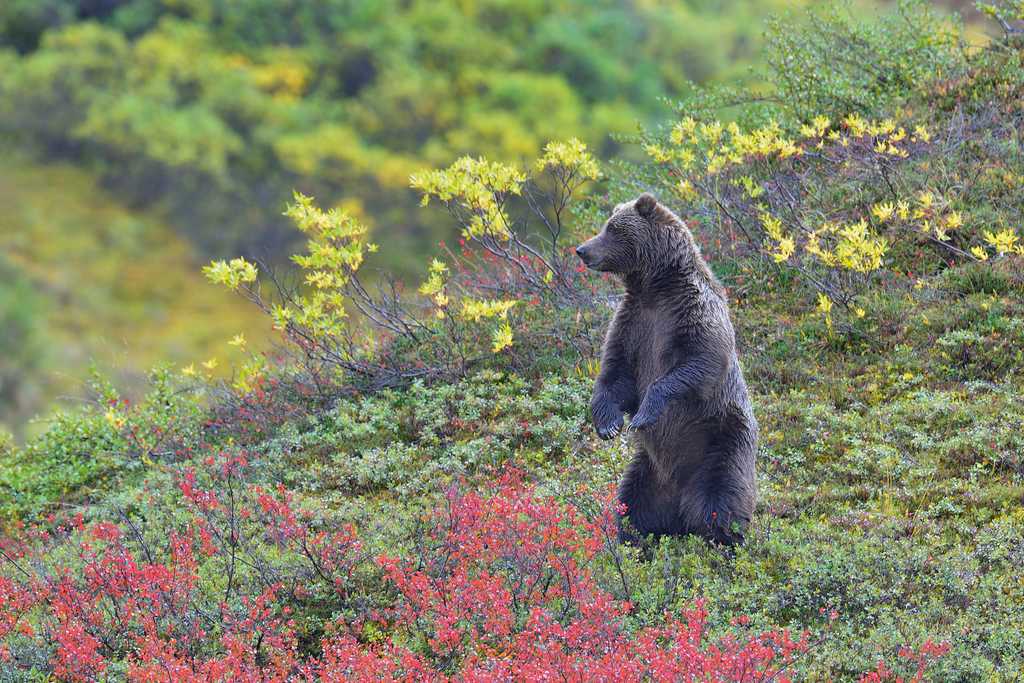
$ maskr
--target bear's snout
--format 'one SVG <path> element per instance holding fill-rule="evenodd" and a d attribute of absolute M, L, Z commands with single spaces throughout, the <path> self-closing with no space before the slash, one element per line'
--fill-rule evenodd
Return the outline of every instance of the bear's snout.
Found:
<path fill-rule="evenodd" d="M 577 247 L 575 251 L 577 255 L 586 267 L 594 269 L 600 260 L 599 253 L 600 250 L 596 248 L 595 242 L 597 238 L 594 238 L 585 242 Z"/>

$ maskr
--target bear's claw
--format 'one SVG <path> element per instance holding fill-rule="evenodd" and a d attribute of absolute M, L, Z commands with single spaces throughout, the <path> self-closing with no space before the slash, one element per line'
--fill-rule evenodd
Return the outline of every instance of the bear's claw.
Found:
<path fill-rule="evenodd" d="M 596 429 L 598 436 L 603 440 L 609 440 L 619 434 L 624 424 L 621 415 L 616 422 L 609 426 L 598 426 Z"/>
<path fill-rule="evenodd" d="M 608 440 L 616 436 L 621 430 L 623 426 L 623 416 L 620 414 L 609 420 L 605 420 L 595 421 L 595 429 L 599 437 L 603 440 Z"/>
<path fill-rule="evenodd" d="M 642 413 L 637 413 L 631 420 L 627 430 L 631 432 L 637 432 L 645 429 L 651 426 L 656 422 L 656 418 L 650 415 Z"/>
<path fill-rule="evenodd" d="M 605 392 L 597 392 L 592 400 L 591 407 L 594 426 L 598 436 L 603 440 L 611 439 L 620 431 L 624 423 L 624 415 L 614 401 Z"/>

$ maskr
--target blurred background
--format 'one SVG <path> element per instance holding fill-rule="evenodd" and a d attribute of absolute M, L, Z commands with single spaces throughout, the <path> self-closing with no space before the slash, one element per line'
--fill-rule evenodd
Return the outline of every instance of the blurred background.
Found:
<path fill-rule="evenodd" d="M 263 315 L 203 279 L 199 267 L 212 258 L 242 254 L 282 265 L 298 238 L 280 213 L 294 188 L 357 212 L 373 227 L 375 240 L 387 244 L 376 265 L 412 282 L 422 278 L 423 256 L 456 230 L 439 210 L 421 210 L 407 184 L 410 173 L 472 153 L 510 162 L 533 157 L 549 139 L 578 135 L 604 160 L 630 158 L 629 136 L 641 125 L 656 125 L 674 114 L 672 103 L 696 86 L 731 84 L 756 95 L 761 78 L 765 19 L 799 22 L 813 2 L 788 0 L 561 0 L 3 0 L 0 4 L 0 423 L 20 438 L 33 431 L 32 417 L 78 394 L 92 364 L 129 389 L 155 362 L 196 363 L 223 353 L 226 342 L 240 332 L 256 344 L 271 337 Z M 850 16 L 869 15 L 878 2 L 856 0 L 849 5 Z M 946 2 L 941 7 L 970 16 L 970 3 Z"/>

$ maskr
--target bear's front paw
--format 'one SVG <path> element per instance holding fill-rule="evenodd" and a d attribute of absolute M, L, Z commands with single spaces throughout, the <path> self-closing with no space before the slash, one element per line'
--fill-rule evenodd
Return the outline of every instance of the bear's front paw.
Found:
<path fill-rule="evenodd" d="M 603 440 L 607 440 L 612 438 L 619 433 L 624 423 L 624 417 L 622 412 L 612 401 L 595 397 L 595 399 L 592 403 L 592 413 L 594 426 L 598 436 Z"/>
<path fill-rule="evenodd" d="M 603 440 L 609 440 L 618 434 L 623 426 L 624 422 L 624 416 L 620 414 L 608 422 L 595 424 L 596 431 L 599 437 Z"/>
<path fill-rule="evenodd" d="M 631 419 L 628 431 L 638 431 L 646 429 L 654 425 L 657 421 L 660 415 L 660 411 L 655 410 L 649 403 L 645 402 Z"/>

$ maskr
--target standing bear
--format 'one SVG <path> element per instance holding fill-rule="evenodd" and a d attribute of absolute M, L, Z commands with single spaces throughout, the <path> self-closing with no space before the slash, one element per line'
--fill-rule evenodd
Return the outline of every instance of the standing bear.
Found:
<path fill-rule="evenodd" d="M 725 545 L 740 542 L 753 513 L 756 499 L 755 463 L 758 429 L 735 350 L 735 339 L 724 290 L 708 267 L 684 222 L 647 192 L 634 201 L 617 206 L 599 234 L 578 247 L 576 252 L 587 268 L 618 275 L 626 290 L 607 332 L 591 405 L 593 420 L 599 438 L 610 439 L 622 429 L 624 413 L 633 415 L 628 429 L 635 433 L 638 448 L 621 481 L 618 494 L 630 524 L 620 524 L 620 540 L 636 543 L 639 536 L 696 534 Z"/>

